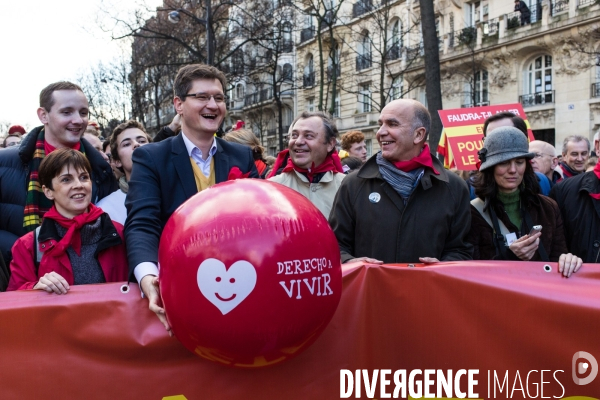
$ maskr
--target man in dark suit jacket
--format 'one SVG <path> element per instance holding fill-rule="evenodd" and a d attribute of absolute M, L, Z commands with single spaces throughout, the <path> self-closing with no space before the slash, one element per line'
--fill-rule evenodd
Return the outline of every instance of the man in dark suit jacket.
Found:
<path fill-rule="evenodd" d="M 167 330 L 171 334 L 160 300 L 158 288 L 158 249 L 161 233 L 171 214 L 190 197 L 213 184 L 226 181 L 232 168 L 236 167 L 244 174 L 250 173 L 249 177 L 258 177 L 250 148 L 222 140 L 214 136 L 226 115 L 226 99 L 224 93 L 226 82 L 224 74 L 212 66 L 197 64 L 182 67 L 177 74 L 174 85 L 174 103 L 176 111 L 181 117 L 181 132 L 175 137 L 141 147 L 134 151 L 132 172 L 125 204 L 128 212 L 125 233 L 130 271 L 136 278 L 144 295 L 149 298 L 149 309 L 156 313 Z"/>

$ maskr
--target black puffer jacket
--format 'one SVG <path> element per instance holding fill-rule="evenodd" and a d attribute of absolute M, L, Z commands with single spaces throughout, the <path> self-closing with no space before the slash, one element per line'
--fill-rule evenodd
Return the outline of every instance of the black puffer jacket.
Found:
<path fill-rule="evenodd" d="M 600 263 L 600 200 L 594 200 L 589 193 L 600 193 L 600 181 L 593 172 L 588 172 L 564 180 L 554 186 L 551 191 L 550 195 L 558 204 L 563 221 L 568 250 L 582 259 L 584 263 Z"/>
<path fill-rule="evenodd" d="M 11 259 L 9 252 L 17 238 L 25 234 L 23 227 L 24 208 L 26 200 L 29 177 L 29 165 L 34 153 L 38 134 L 43 127 L 41 126 L 32 130 L 23 140 L 20 146 L 8 148 L 0 151 L 0 249 L 6 261 Z M 85 153 L 92 167 L 92 202 L 95 203 L 102 198 L 117 190 L 118 186 L 110 166 L 102 157 L 86 140 L 82 139 Z"/>

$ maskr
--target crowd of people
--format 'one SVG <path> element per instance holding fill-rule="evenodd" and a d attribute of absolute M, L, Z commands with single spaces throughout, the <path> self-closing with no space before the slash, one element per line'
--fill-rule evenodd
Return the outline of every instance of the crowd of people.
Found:
<path fill-rule="evenodd" d="M 585 170 L 591 151 L 587 138 L 570 135 L 564 142 L 560 161 L 552 145 L 538 140 L 529 143 L 525 121 L 511 113 L 501 113 L 488 118 L 483 129 L 485 137 L 478 170 L 463 179 L 443 166 L 426 144 L 431 127 L 430 112 L 419 102 L 406 99 L 393 100 L 380 111 L 377 139 L 381 150 L 368 159 L 364 135 L 356 130 L 340 136 L 333 117 L 323 112 L 302 112 L 295 118 L 288 133 L 288 147 L 270 161 L 253 132 L 239 124 L 222 138 L 216 135 L 226 115 L 225 74 L 211 66 L 198 64 L 181 67 L 174 81 L 174 106 L 177 116 L 152 139 L 139 122 L 131 120 L 118 125 L 106 141 L 100 141 L 98 126 L 90 125 L 88 102 L 80 87 L 70 82 L 56 82 L 41 90 L 38 116 L 42 125 L 25 134 L 23 127 L 11 128 L 0 155 L 0 260 L 10 264 L 10 271 L 0 275 L 0 290 L 37 289 L 59 294 L 67 293 L 71 285 L 136 280 L 149 304 L 170 334 L 159 292 L 158 246 L 166 221 L 179 206 L 196 193 L 233 178 L 266 179 L 289 187 L 307 197 L 328 220 L 339 242 L 342 262 L 391 263 L 435 263 L 440 261 L 479 260 L 543 261 L 556 264 L 563 277 L 569 277 L 586 263 L 596 263 L 600 254 L 600 166 Z M 596 154 L 600 151 L 600 140 L 593 141 Z"/>

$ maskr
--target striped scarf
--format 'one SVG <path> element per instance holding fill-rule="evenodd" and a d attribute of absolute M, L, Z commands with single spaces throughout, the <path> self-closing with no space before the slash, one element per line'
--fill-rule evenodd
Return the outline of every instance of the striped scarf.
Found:
<path fill-rule="evenodd" d="M 39 133 L 37 139 L 34 153 L 29 165 L 29 179 L 27 189 L 27 194 L 24 212 L 24 217 L 23 226 L 27 232 L 35 230 L 41 223 L 41 219 L 44 215 L 53 205 L 53 201 L 47 198 L 43 192 L 39 181 L 38 172 L 40 165 L 45 156 L 45 135 L 43 128 Z M 80 145 L 80 151 L 85 154 L 83 145 Z"/>
<path fill-rule="evenodd" d="M 407 172 L 405 172 L 399 169 L 392 163 L 384 158 L 379 151 L 376 156 L 376 161 L 379 167 L 379 170 L 382 177 L 401 197 L 406 206 L 408 199 L 418 184 L 424 172 L 424 167 L 420 167 Z"/>

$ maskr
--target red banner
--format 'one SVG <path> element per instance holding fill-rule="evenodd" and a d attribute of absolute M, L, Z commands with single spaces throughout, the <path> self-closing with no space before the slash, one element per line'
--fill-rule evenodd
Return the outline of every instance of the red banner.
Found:
<path fill-rule="evenodd" d="M 520 103 L 510 104 L 455 109 L 439 110 L 438 112 L 444 127 L 444 131 L 440 140 L 438 152 L 445 157 L 445 164 L 446 168 L 455 167 L 459 170 L 475 170 L 478 159 L 477 153 L 483 146 L 483 127 L 485 120 L 489 117 L 498 113 L 508 111 L 524 119 L 528 129 L 529 141 L 534 140 L 533 134 L 526 116 Z"/>
<path fill-rule="evenodd" d="M 458 379 L 450 397 L 458 397 L 456 389 L 467 393 L 470 386 L 477 399 L 535 398 L 565 398 L 571 396 L 600 397 L 600 376 L 587 384 L 576 384 L 574 379 L 587 379 L 594 370 L 589 355 L 600 361 L 600 265 L 584 265 L 582 270 L 569 279 L 561 278 L 552 262 L 550 272 L 544 271 L 544 263 L 456 262 L 421 268 L 408 268 L 404 265 L 370 266 L 344 265 L 344 288 L 341 302 L 335 316 L 321 337 L 306 351 L 295 358 L 275 366 L 259 369 L 239 369 L 224 367 L 202 359 L 189 352 L 174 338 L 170 339 L 134 285 L 128 295 L 120 292 L 120 284 L 76 286 L 66 295 L 50 295 L 40 291 L 0 293 L 0 399 L 162 399 L 172 396 L 176 399 L 333 399 L 348 395 L 350 375 L 354 384 L 349 398 L 383 398 L 380 388 L 392 396 L 395 389 L 394 376 L 401 380 L 404 370 L 406 397 L 419 388 L 436 393 L 435 375 L 448 372 Z M 432 369 L 434 384 L 429 386 L 425 377 Z M 385 369 L 389 369 L 388 384 L 380 378 Z M 361 390 L 357 397 L 357 376 Z M 398 395 L 402 398 L 402 387 L 398 387 Z"/>

